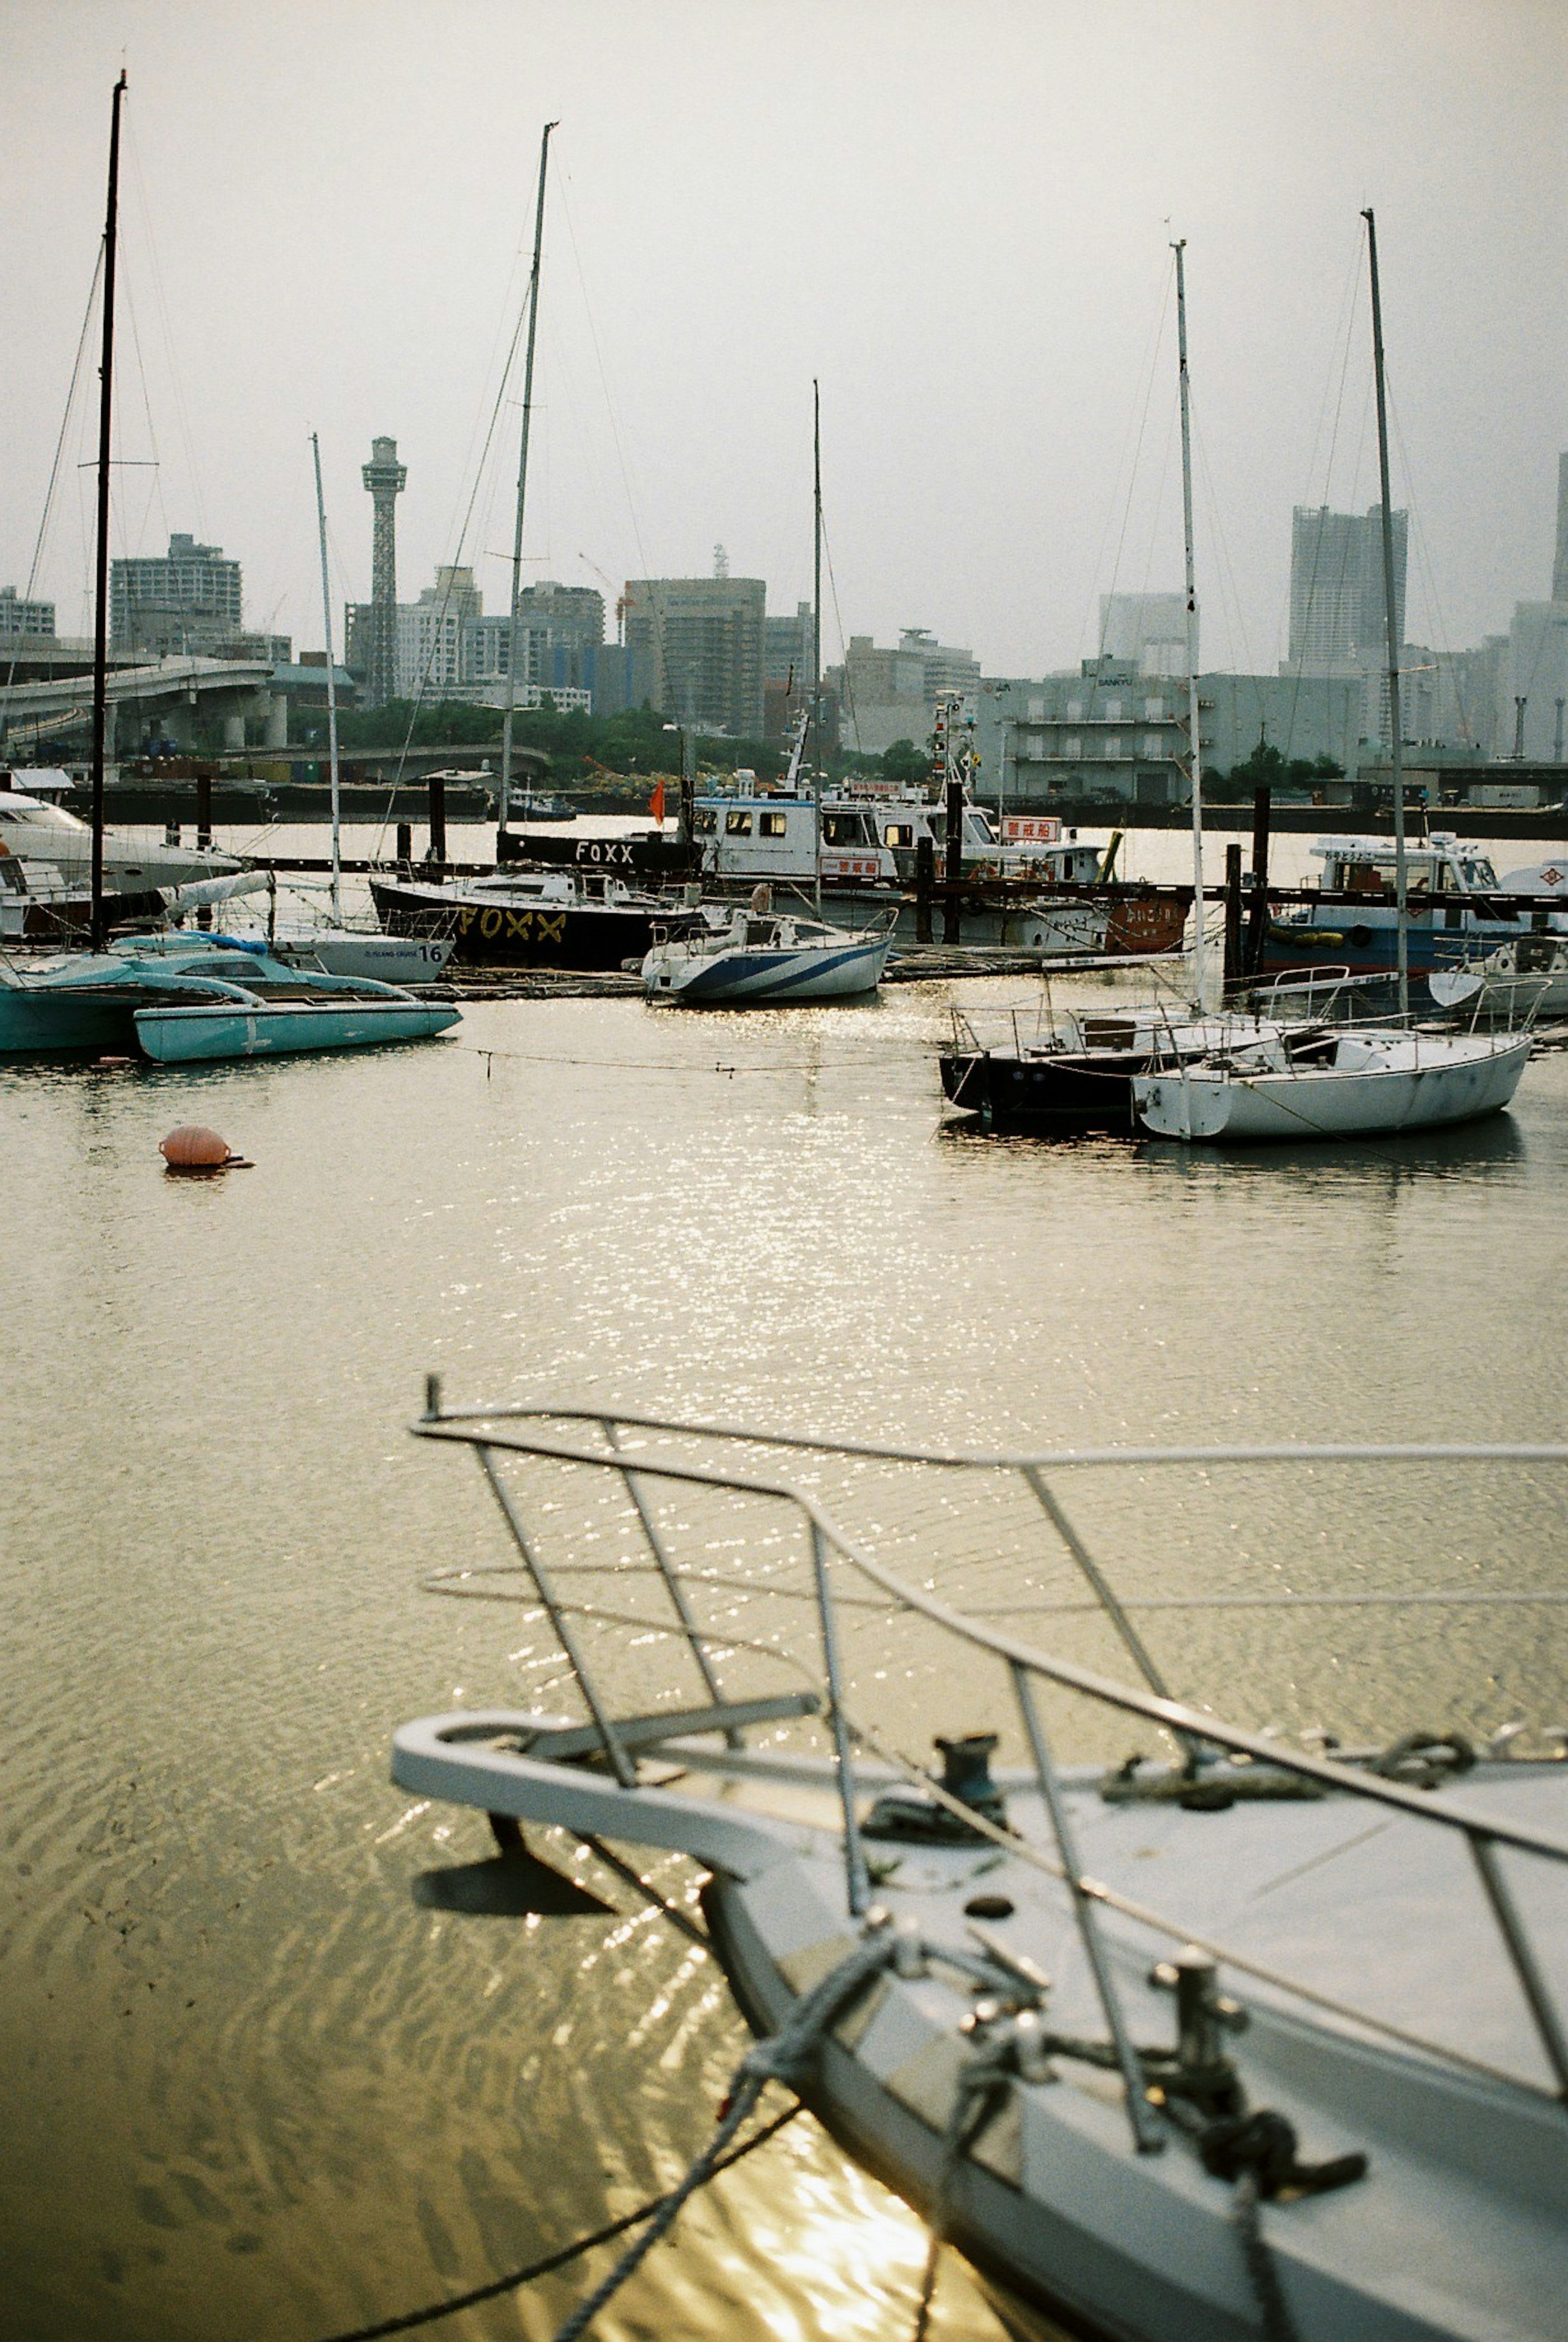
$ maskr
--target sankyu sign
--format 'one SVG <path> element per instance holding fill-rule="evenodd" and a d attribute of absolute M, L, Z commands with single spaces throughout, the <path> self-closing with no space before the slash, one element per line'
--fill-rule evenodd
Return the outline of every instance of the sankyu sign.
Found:
<path fill-rule="evenodd" d="M 1052 816 L 1003 816 L 1000 826 L 1001 840 L 1006 844 L 1055 844 L 1061 840 L 1062 826 L 1060 818 Z"/>

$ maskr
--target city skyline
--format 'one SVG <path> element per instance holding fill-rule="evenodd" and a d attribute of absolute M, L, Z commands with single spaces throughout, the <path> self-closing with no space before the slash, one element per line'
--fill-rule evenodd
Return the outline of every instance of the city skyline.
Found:
<path fill-rule="evenodd" d="M 1168 239 L 1186 234 L 1199 458 L 1199 575 L 1208 659 L 1263 672 L 1287 650 L 1291 509 L 1373 504 L 1361 204 L 1378 203 L 1403 506 L 1413 510 L 1408 635 L 1457 650 L 1506 627 L 1514 603 L 1550 590 L 1556 457 L 1568 438 L 1568 320 L 1539 294 L 1568 257 L 1563 161 L 1550 115 L 1568 31 L 1544 6 L 1391 5 L 1373 24 L 1330 0 L 1270 12 L 1113 4 L 1088 24 L 1051 6 L 794 8 L 726 12 L 694 0 L 659 19 L 611 5 L 584 23 L 556 5 L 475 6 L 430 30 L 401 0 L 321 22 L 287 3 L 214 20 L 175 0 L 151 0 L 129 39 L 98 0 L 71 16 L 25 0 L 7 15 L 0 188 L 33 226 L 2 299 L 17 369 L 0 514 L 0 573 L 24 591 L 99 229 L 107 91 L 123 50 L 129 73 L 126 289 L 115 553 L 151 553 L 176 529 L 234 545 L 246 563 L 247 624 L 320 641 L 307 431 L 321 428 L 339 600 L 369 597 L 369 525 L 358 470 L 372 435 L 394 435 L 413 484 L 400 503 L 400 561 L 411 577 L 468 561 L 492 609 L 504 606 L 516 414 L 508 399 L 466 539 L 457 535 L 524 274 L 537 120 L 561 115 L 546 239 L 527 579 L 704 575 L 715 537 L 786 613 L 810 587 L 810 376 L 822 375 L 829 549 L 824 664 L 852 633 L 892 642 L 909 625 L 975 646 L 990 672 L 1063 668 L 1094 650 L 1101 596 L 1172 587 L 1180 576 Z M 92 400 L 89 355 L 37 594 L 76 632 L 86 575 L 79 481 Z M 680 65 L 691 42 L 708 60 L 700 89 Z"/>

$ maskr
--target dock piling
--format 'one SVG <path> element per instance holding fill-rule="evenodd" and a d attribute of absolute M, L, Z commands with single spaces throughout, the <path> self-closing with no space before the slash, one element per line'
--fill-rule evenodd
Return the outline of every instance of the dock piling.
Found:
<path fill-rule="evenodd" d="M 934 940 L 933 905 L 935 868 L 934 843 L 928 832 L 917 837 L 915 853 L 916 942 L 929 945 Z"/>
<path fill-rule="evenodd" d="M 1229 997 L 1239 986 L 1243 978 L 1242 849 L 1239 844 L 1230 843 L 1225 849 L 1224 915 L 1223 978 L 1224 996 Z"/>
<path fill-rule="evenodd" d="M 1243 965 L 1247 976 L 1255 976 L 1262 968 L 1268 929 L 1268 869 L 1273 793 L 1267 785 L 1257 787 L 1254 794 L 1250 902 Z"/>
<path fill-rule="evenodd" d="M 434 772 L 428 776 L 429 811 L 429 841 L 427 859 L 432 864 L 444 865 L 446 858 L 446 833 L 444 787 L 444 774 Z"/>
<path fill-rule="evenodd" d="M 946 882 L 944 910 L 944 941 L 954 946 L 961 942 L 962 909 L 964 789 L 961 777 L 950 774 L 945 788 L 944 877 Z"/>

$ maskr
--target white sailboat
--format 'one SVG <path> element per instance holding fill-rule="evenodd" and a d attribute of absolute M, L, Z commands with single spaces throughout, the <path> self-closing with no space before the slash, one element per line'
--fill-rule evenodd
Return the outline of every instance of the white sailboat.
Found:
<path fill-rule="evenodd" d="M 1424 1034 L 1409 1026 L 1409 866 L 1405 840 L 1400 680 L 1381 300 L 1373 212 L 1363 212 L 1367 226 L 1380 475 L 1394 826 L 1395 923 L 1399 1024 L 1345 1032 L 1295 1051 L 1279 1043 L 1222 1051 L 1172 1074 L 1154 1069 L 1135 1076 L 1131 1086 L 1139 1120 L 1154 1135 L 1184 1141 L 1313 1140 L 1393 1134 L 1453 1125 L 1497 1111 L 1511 1103 L 1533 1046 L 1527 1032 Z"/>
<path fill-rule="evenodd" d="M 1361 1748 L 1256 1731 L 1174 1693 L 1144 1637 L 1147 1611 L 1116 1587 L 1075 1492 L 1121 1478 L 1128 1518 L 1166 1497 L 1179 1516 L 1184 1475 L 1305 1472 L 1295 1503 L 1310 1512 L 1323 1466 L 1358 1471 L 1375 1503 L 1381 1466 L 1426 1470 L 1434 1520 L 1467 1464 L 1562 1469 L 1565 1447 L 1110 1449 L 966 1455 L 562 1402 L 446 1410 L 433 1378 L 420 1435 L 473 1448 L 514 1540 L 510 1569 L 457 1562 L 435 1582 L 447 1596 L 512 1596 L 548 1620 L 564 1656 L 546 1709 L 499 1697 L 410 1720 L 394 1736 L 392 1776 L 410 1795 L 485 1815 L 515 1879 L 537 1877 L 524 1829 L 687 1857 L 702 1870 L 704 1942 L 757 2037 L 670 2215 L 737 2136 L 774 2076 L 932 2223 L 925 2301 L 944 2240 L 964 2250 L 1015 2342 L 1063 2333 L 1155 2342 L 1552 2342 L 1568 2300 L 1568 1772 L 1545 1718 L 1481 1745 L 1433 1727 Z M 974 1557 L 994 1554 L 999 1519 L 1022 1585 L 1069 1556 L 1126 1665 L 1098 1673 L 990 1606 L 972 1608 Z M 1165 1732 L 1168 1761 L 1064 1764 L 1054 1742 L 1089 1701 L 1108 1749 Z M 910 1657 L 894 1689 L 855 1641 L 860 1605 L 899 1619 Z M 1429 1551 L 1411 1549 L 1392 1593 L 1334 1589 L 1358 1620 L 1400 1616 Z M 633 2245 L 564 2331 L 589 2331 L 644 2247 Z M 604 1520 L 626 1539 L 614 1577 L 592 1578 Z M 690 1931 L 697 1916 L 622 1868 Z M 1204 1589 L 1155 1608 L 1208 1609 Z"/>

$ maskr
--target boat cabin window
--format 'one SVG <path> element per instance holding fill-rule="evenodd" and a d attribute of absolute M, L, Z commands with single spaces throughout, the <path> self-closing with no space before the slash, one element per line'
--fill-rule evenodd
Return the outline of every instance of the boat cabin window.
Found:
<path fill-rule="evenodd" d="M 710 806 L 700 806 L 695 810 L 694 829 L 696 834 L 702 836 L 712 836 L 717 833 L 717 817 L 715 809 Z"/>
<path fill-rule="evenodd" d="M 874 839 L 867 840 L 864 818 L 856 813 L 839 813 L 824 816 L 824 838 L 828 844 L 838 846 L 852 846 L 864 842 L 874 843 Z"/>
<path fill-rule="evenodd" d="M 764 811 L 759 817 L 759 834 L 765 837 L 784 837 L 787 833 L 787 816 L 783 811 Z"/>
<path fill-rule="evenodd" d="M 914 823 L 897 822 L 885 825 L 884 833 L 884 842 L 890 847 L 909 847 L 914 844 Z"/>
<path fill-rule="evenodd" d="M 725 836 L 750 836 L 753 833 L 752 815 L 749 810 L 731 809 L 725 815 Z"/>
<path fill-rule="evenodd" d="M 987 815 L 975 806 L 966 809 L 964 825 L 965 832 L 971 841 L 985 845 L 993 845 L 997 842 Z"/>
<path fill-rule="evenodd" d="M 776 926 L 774 919 L 767 917 L 747 917 L 745 924 L 745 943 L 749 946 L 772 946 L 777 940 Z"/>
<path fill-rule="evenodd" d="M 1478 857 L 1468 861 L 1464 866 L 1464 877 L 1471 887 L 1484 890 L 1495 888 L 1498 884 L 1493 866 L 1489 859 Z"/>
<path fill-rule="evenodd" d="M 1344 892 L 1378 896 L 1384 891 L 1383 882 L 1376 866 L 1369 862 L 1347 862 L 1339 866 L 1331 885 L 1336 884 Z"/>

